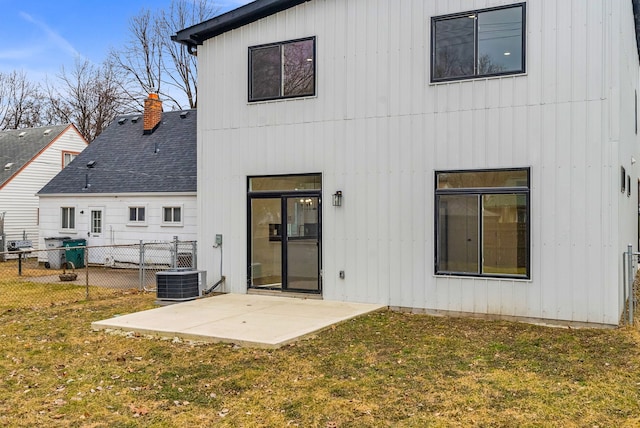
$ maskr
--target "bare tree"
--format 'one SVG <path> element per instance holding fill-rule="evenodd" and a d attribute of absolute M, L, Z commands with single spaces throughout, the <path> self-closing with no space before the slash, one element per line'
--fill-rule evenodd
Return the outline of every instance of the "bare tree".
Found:
<path fill-rule="evenodd" d="M 210 0 L 172 0 L 168 9 L 153 12 L 145 8 L 129 22 L 130 38 L 122 50 L 115 50 L 110 53 L 111 61 L 124 72 L 128 80 L 135 82 L 134 87 L 126 88 L 130 96 L 142 109 L 142 103 L 149 92 L 156 92 L 169 102 L 169 106 L 174 109 L 195 108 L 197 104 L 197 63 L 195 58 L 187 52 L 186 47 L 173 42 L 170 37 L 178 31 L 212 17 L 216 10 Z"/>
<path fill-rule="evenodd" d="M 14 71 L 7 74 L 0 73 L 0 129 L 15 129 L 29 127 L 34 127 L 49 124 L 44 114 L 44 96 L 39 86 L 35 83 L 29 80 L 24 71 Z"/>
<path fill-rule="evenodd" d="M 77 59 L 73 70 L 69 72 L 63 68 L 57 78 L 57 85 L 47 84 L 47 91 L 49 114 L 55 121 L 62 123 L 74 123 L 80 132 L 89 142 L 93 141 L 116 116 L 129 110 L 128 97 L 123 90 L 123 82 L 115 67 L 108 61 L 100 65 L 94 65 L 87 60 Z"/>

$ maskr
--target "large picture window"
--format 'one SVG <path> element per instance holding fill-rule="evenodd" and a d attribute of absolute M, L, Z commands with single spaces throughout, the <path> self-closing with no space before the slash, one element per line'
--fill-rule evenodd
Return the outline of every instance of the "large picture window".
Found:
<path fill-rule="evenodd" d="M 508 74 L 525 73 L 525 4 L 521 3 L 513 6 L 470 11 L 462 13 L 432 18 L 432 53 L 431 82 Z"/>
<path fill-rule="evenodd" d="M 315 94 L 315 38 L 304 39 L 257 46 L 249 48 L 249 101 L 255 101 L 306 96 L 311 96 Z"/>
<path fill-rule="evenodd" d="M 436 274 L 458 274 L 480 276 L 530 278 L 530 239 L 529 204 L 530 174 L 528 168 L 520 169 L 467 171 L 436 171 Z"/>

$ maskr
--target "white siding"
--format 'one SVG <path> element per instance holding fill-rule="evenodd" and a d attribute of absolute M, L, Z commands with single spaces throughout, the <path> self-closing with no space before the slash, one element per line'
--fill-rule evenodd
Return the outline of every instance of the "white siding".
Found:
<path fill-rule="evenodd" d="M 43 151 L 39 154 L 21 171 L 0 189 L 0 212 L 5 211 L 5 232 L 8 240 L 23 239 L 24 234 L 36 247 L 39 240 L 38 229 L 38 198 L 35 194 L 50 181 L 62 168 L 63 152 L 80 152 L 86 148 L 86 142 L 73 127 L 69 127 Z"/>
<path fill-rule="evenodd" d="M 68 236 L 74 239 L 87 239 L 87 245 L 112 245 L 137 244 L 141 240 L 146 242 L 155 241 L 172 241 L 174 236 L 183 241 L 191 241 L 197 238 L 197 221 L 196 196 L 187 194 L 178 195 L 164 194 L 154 195 L 141 194 L 137 195 L 116 195 L 94 196 L 79 195 L 57 196 L 44 196 L 40 198 L 41 223 L 40 227 L 41 245 L 44 249 L 44 238 Z M 179 226 L 162 225 L 162 213 L 163 207 L 178 206 L 182 207 L 183 223 Z M 103 234 L 99 237 L 90 236 L 90 213 L 92 209 L 103 209 Z M 76 219 L 74 231 L 61 230 L 61 207 L 75 207 Z M 130 206 L 144 206 L 146 214 L 146 225 L 130 225 L 129 220 L 129 210 Z"/>
<path fill-rule="evenodd" d="M 200 64 L 198 135 L 200 214 L 201 267 L 216 271 L 218 253 L 210 252 L 216 232 L 224 234 L 226 291 L 246 292 L 246 176 L 319 172 L 323 174 L 323 242 L 324 298 L 383 303 L 396 307 L 610 324 L 617 324 L 621 308 L 621 254 L 628 242 L 637 243 L 637 194 L 638 166 L 630 164 L 632 155 L 639 160 L 637 136 L 634 131 L 633 98 L 638 86 L 638 58 L 635 45 L 631 2 L 530 0 L 527 4 L 527 74 L 430 85 L 430 20 L 433 16 L 514 3 L 507 0 L 478 0 L 471 2 L 448 0 L 315 0 L 209 40 L 197 51 Z M 531 167 L 531 281 L 434 276 L 434 170 L 521 167 Z M 247 104 L 247 50 L 249 46 L 316 35 L 317 39 L 317 97 Z M 619 174 L 621 164 L 631 174 L 632 197 L 620 193 Z M 339 209 L 330 205 L 330 196 L 337 189 L 344 191 L 344 204 Z M 338 280 L 338 271 L 345 269 L 346 279 Z"/>

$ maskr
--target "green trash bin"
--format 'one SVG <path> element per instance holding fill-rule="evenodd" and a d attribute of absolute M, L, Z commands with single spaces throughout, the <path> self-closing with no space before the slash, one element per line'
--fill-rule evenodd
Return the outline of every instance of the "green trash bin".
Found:
<path fill-rule="evenodd" d="M 72 262 L 75 268 L 84 268 L 84 248 L 79 247 L 86 247 L 86 239 L 69 239 L 62 242 L 62 246 L 66 248 L 65 253 L 65 257 L 67 262 Z"/>

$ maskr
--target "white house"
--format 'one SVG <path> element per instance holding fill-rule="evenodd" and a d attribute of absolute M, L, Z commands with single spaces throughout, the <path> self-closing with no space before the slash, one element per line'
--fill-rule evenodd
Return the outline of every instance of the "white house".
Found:
<path fill-rule="evenodd" d="M 0 131 L 0 218 L 4 218 L 4 233 L 7 240 L 31 240 L 35 247 L 38 242 L 38 198 L 35 193 L 74 159 L 88 144 L 73 124 L 63 125 Z M 2 236 L 0 236 L 0 252 L 6 247 L 2 245 Z"/>
<path fill-rule="evenodd" d="M 74 239 L 86 239 L 87 246 L 134 244 L 143 241 L 170 241 L 176 236 L 184 242 L 197 239 L 196 186 L 196 110 L 162 112 L 162 104 L 154 93 L 145 101 L 145 113 L 118 117 L 66 168 L 38 192 L 40 200 L 40 237 L 45 238 L 68 237 Z M 100 257 L 101 252 L 89 252 L 89 262 L 101 262 L 105 260 L 92 260 L 92 254 Z"/>
<path fill-rule="evenodd" d="M 379 303 L 420 312 L 469 315 L 569 324 L 617 325 L 624 307 L 622 254 L 629 242 L 637 246 L 639 149 L 637 117 L 639 62 L 633 1 L 480 0 L 468 3 L 455 0 L 259 0 L 179 32 L 172 38 L 197 53 L 199 63 L 198 162 L 200 267 L 217 273 L 222 251 L 213 247 L 216 234 L 223 235 L 225 291 L 236 293 L 259 292 L 306 293 L 330 300 Z"/>

